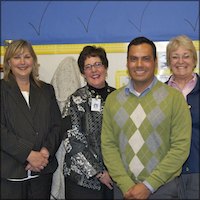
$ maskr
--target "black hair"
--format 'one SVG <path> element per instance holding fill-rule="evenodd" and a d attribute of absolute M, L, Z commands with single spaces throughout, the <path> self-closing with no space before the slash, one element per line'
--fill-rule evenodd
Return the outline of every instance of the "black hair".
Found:
<path fill-rule="evenodd" d="M 157 59 L 156 47 L 153 41 L 152 41 L 145 37 L 138 37 L 134 39 L 129 43 L 127 51 L 127 56 L 128 58 L 129 51 L 131 46 L 133 45 L 137 45 L 144 44 L 144 43 L 148 44 L 152 47 L 153 57 L 154 55 L 154 60 Z"/>

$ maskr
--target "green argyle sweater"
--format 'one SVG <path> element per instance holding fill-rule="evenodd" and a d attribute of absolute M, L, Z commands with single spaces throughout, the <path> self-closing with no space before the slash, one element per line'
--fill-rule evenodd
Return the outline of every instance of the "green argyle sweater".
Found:
<path fill-rule="evenodd" d="M 127 95 L 125 92 L 125 86 L 115 91 L 108 96 L 104 107 L 102 132 L 101 139 L 101 144 L 104 161 L 112 178 L 117 184 L 124 194 L 134 184 L 145 181 L 148 182 L 155 191 L 162 185 L 171 180 L 180 174 L 182 166 L 189 154 L 191 134 L 191 118 L 188 106 L 182 94 L 178 91 L 159 81 L 158 81 L 148 93 L 142 97 L 137 97 L 131 93 Z"/>

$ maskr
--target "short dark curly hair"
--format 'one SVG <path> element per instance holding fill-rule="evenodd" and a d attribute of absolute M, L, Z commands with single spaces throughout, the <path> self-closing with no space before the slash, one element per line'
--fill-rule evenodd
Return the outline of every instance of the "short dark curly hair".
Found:
<path fill-rule="evenodd" d="M 134 39 L 129 43 L 127 53 L 127 57 L 128 57 L 130 49 L 131 46 L 133 45 L 137 46 L 135 45 L 148 44 L 152 47 L 152 51 L 154 59 L 155 61 L 157 58 L 157 52 L 156 47 L 153 41 L 152 41 L 147 38 L 142 36 L 143 37 L 138 37 Z"/>
<path fill-rule="evenodd" d="M 84 74 L 84 64 L 85 60 L 89 57 L 99 57 L 101 59 L 102 63 L 107 70 L 108 66 L 108 61 L 106 53 L 104 49 L 105 48 L 93 46 L 85 46 L 81 52 L 78 59 L 78 65 L 81 73 Z"/>

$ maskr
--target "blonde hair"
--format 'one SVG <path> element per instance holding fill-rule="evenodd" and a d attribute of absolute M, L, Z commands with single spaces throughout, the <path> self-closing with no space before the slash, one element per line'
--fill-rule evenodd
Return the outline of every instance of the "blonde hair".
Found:
<path fill-rule="evenodd" d="M 25 49 L 27 49 L 33 58 L 33 67 L 30 76 L 35 83 L 39 86 L 41 85 L 41 81 L 39 79 L 39 72 L 38 74 L 39 69 L 39 65 L 37 59 L 37 57 L 34 51 L 32 46 L 28 41 L 20 39 L 21 40 L 15 40 L 13 41 L 6 47 L 6 51 L 4 57 L 4 61 L 3 65 L 4 75 L 3 79 L 7 81 L 9 80 L 9 76 L 12 75 L 13 75 L 11 69 L 10 65 L 9 64 L 9 60 L 14 56 Z"/>
<path fill-rule="evenodd" d="M 166 52 L 167 66 L 170 66 L 170 55 L 172 51 L 175 51 L 181 46 L 185 48 L 191 52 L 194 60 L 194 67 L 196 67 L 197 63 L 197 53 L 194 45 L 191 39 L 185 35 L 181 35 L 179 36 L 178 36 L 174 38 L 172 38 L 169 42 L 167 46 Z"/>

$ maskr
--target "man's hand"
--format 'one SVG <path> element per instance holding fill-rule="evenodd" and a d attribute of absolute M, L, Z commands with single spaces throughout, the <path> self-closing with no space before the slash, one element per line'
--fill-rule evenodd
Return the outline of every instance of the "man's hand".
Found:
<path fill-rule="evenodd" d="M 148 199 L 148 197 L 149 197 L 151 193 L 149 189 L 142 183 L 139 183 L 137 184 L 132 187 L 125 193 L 124 198 L 124 199 L 128 200 L 129 199 Z"/>

